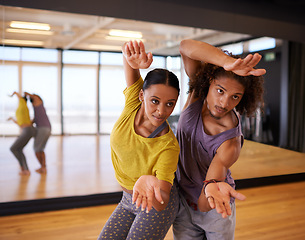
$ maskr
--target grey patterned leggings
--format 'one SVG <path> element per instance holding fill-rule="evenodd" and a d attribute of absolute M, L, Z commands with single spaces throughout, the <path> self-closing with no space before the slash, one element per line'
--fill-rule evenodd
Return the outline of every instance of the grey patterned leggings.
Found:
<path fill-rule="evenodd" d="M 170 198 L 169 202 L 166 208 L 162 211 L 158 212 L 153 208 L 148 214 L 144 211 L 142 211 L 140 206 L 137 210 L 135 204 L 132 204 L 132 195 L 125 192 L 123 192 L 123 196 L 120 202 L 106 223 L 99 236 L 98 240 L 105 239 L 126 240 L 124 239 L 143 240 L 159 240 L 164 239 L 169 229 L 175 218 L 177 213 L 179 200 L 177 191 L 175 186 L 173 186 L 171 191 Z"/>
<path fill-rule="evenodd" d="M 21 133 L 13 144 L 10 149 L 13 154 L 14 154 L 23 170 L 28 170 L 28 167 L 25 156 L 23 153 L 23 149 L 29 141 L 35 134 L 35 128 L 31 126 L 27 127 L 22 128 Z"/>

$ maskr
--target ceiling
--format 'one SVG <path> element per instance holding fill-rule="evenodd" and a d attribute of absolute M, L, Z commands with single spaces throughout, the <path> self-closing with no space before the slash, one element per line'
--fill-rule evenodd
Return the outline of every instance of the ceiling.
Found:
<path fill-rule="evenodd" d="M 219 45 L 239 41 L 243 39 L 251 38 L 251 35 L 220 31 L 191 27 L 149 22 L 110 17 L 106 17 L 90 15 L 45 10 L 41 10 L 17 7 L 0 6 L 0 37 L 2 45 L 27 46 L 50 48 L 70 49 L 93 50 L 120 51 L 121 45 L 129 39 L 116 38 L 109 35 L 111 29 L 133 31 L 140 32 L 146 47 L 146 50 L 158 55 L 175 55 L 179 54 L 178 48 L 179 44 L 182 39 L 190 38 L 205 41 L 214 45 Z M 12 21 L 17 21 L 43 23 L 50 25 L 50 30 L 46 31 L 36 31 L 24 29 L 17 29 L 9 26 Z"/>

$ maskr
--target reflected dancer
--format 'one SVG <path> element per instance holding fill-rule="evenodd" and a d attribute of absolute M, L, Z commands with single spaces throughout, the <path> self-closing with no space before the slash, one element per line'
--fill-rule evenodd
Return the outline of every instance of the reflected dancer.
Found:
<path fill-rule="evenodd" d="M 51 125 L 45 109 L 44 106 L 43 101 L 39 95 L 35 94 L 31 94 L 27 92 L 25 92 L 25 96 L 29 96 L 31 102 L 34 110 L 34 118 L 33 122 L 35 123 L 36 133 L 34 143 L 34 148 L 35 154 L 41 166 L 40 168 L 35 171 L 39 173 L 44 175 L 47 171 L 46 166 L 46 158 L 44 150 L 47 142 L 51 134 Z"/>
<path fill-rule="evenodd" d="M 22 175 L 30 175 L 30 172 L 27 163 L 26 158 L 23 152 L 23 149 L 29 141 L 35 134 L 35 130 L 32 124 L 29 113 L 29 110 L 27 106 L 27 100 L 26 96 L 22 96 L 18 92 L 14 92 L 10 97 L 12 97 L 15 95 L 18 97 L 19 101 L 18 107 L 16 111 L 16 120 L 12 117 L 8 118 L 8 121 L 11 120 L 15 123 L 20 127 L 21 133 L 13 144 L 10 149 L 11 151 L 17 159 L 19 163 L 21 170 L 19 174 Z"/>

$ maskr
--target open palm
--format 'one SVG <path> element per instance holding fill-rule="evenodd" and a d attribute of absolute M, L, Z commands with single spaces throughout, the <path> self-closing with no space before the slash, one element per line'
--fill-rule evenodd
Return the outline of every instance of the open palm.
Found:
<path fill-rule="evenodd" d="M 147 53 L 145 52 L 145 48 L 143 42 L 131 41 L 126 43 L 125 43 L 122 49 L 124 55 L 129 65 L 134 69 L 147 69 L 151 64 L 153 60 L 153 57 L 151 53 Z"/>
<path fill-rule="evenodd" d="M 263 75 L 267 72 L 266 71 L 265 69 L 254 69 L 254 67 L 258 64 L 261 59 L 261 55 L 257 53 L 253 54 L 255 55 L 249 54 L 243 59 L 240 58 L 233 61 L 226 62 L 224 65 L 224 69 L 228 71 L 231 71 L 238 75 L 242 76 L 246 76 L 250 75 L 259 76 Z"/>
<path fill-rule="evenodd" d="M 147 207 L 147 213 L 151 210 L 154 198 L 161 203 L 163 200 L 161 194 L 160 184 L 158 180 L 155 176 L 149 175 L 142 175 L 136 182 L 133 188 L 133 191 L 132 202 L 135 203 L 137 208 L 141 206 L 142 210 L 146 209 Z"/>

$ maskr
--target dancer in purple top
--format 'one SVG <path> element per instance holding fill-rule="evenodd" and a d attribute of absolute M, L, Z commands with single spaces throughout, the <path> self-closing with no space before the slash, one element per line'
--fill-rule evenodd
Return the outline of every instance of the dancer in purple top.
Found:
<path fill-rule="evenodd" d="M 32 94 L 25 92 L 25 95 L 30 97 L 30 100 L 32 103 L 34 111 L 34 118 L 33 122 L 35 123 L 36 127 L 36 133 L 34 143 L 34 148 L 35 154 L 41 166 L 40 168 L 35 171 L 42 174 L 43 174 L 47 172 L 46 165 L 46 159 L 44 150 L 47 142 L 51 134 L 51 125 L 45 109 L 41 97 L 35 94 Z"/>
<path fill-rule="evenodd" d="M 262 57 L 258 54 L 250 55 L 243 59 L 237 59 L 206 43 L 193 40 L 183 40 L 180 45 L 180 51 L 186 72 L 189 77 L 189 87 L 188 98 L 179 119 L 177 131 L 177 136 L 180 147 L 179 161 L 176 176 L 176 182 L 180 197 L 180 206 L 177 216 L 173 225 L 174 239 L 189 240 L 205 239 L 230 240 L 234 239 L 235 223 L 235 207 L 234 198 L 244 200 L 245 196 L 235 191 L 235 185 L 229 169 L 238 159 L 243 142 L 243 137 L 238 113 L 250 115 L 259 107 L 263 105 L 263 79 L 261 75 L 265 74 L 265 69 L 254 69 Z"/>

